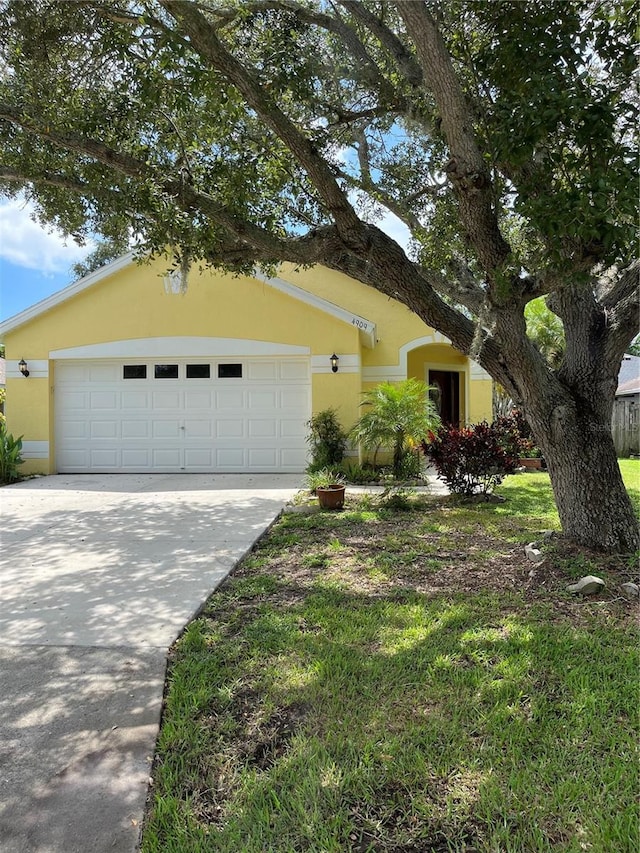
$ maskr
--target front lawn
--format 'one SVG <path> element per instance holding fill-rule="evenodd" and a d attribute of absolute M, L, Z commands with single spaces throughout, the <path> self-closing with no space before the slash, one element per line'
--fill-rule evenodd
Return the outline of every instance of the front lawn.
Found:
<path fill-rule="evenodd" d="M 367 853 L 401 853 L 579 851 L 637 851 L 639 843 L 637 738 L 639 705 L 637 607 L 619 595 L 619 583 L 638 579 L 637 560 L 577 554 L 552 541 L 546 563 L 532 573 L 522 546 L 558 523 L 545 473 L 509 477 L 501 489 L 505 504 L 461 506 L 446 497 L 413 501 L 409 510 L 384 508 L 375 499 L 349 497 L 344 512 L 284 516 L 216 593 L 171 652 L 163 720 L 142 847 L 143 853 Z M 575 576 L 598 573 L 608 584 L 598 599 L 577 600 L 564 589 Z M 640 462 L 630 462 L 624 478 L 634 478 L 637 499 Z"/>

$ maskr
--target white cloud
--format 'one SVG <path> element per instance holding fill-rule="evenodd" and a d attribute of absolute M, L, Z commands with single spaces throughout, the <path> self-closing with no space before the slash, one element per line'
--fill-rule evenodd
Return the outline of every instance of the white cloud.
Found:
<path fill-rule="evenodd" d="M 36 270 L 49 275 L 68 271 L 72 265 L 87 256 L 94 247 L 89 241 L 85 246 L 78 246 L 72 239 L 66 238 L 57 230 L 46 230 L 30 218 L 32 207 L 19 198 L 0 202 L 0 257 L 15 265 Z"/>

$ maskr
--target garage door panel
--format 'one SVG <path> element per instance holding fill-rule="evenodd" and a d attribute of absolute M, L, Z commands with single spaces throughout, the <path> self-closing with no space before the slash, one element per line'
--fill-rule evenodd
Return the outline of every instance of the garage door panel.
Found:
<path fill-rule="evenodd" d="M 86 421 L 82 420 L 68 420 L 63 423 L 59 436 L 63 439 L 84 439 L 89 436 L 90 424 Z"/>
<path fill-rule="evenodd" d="M 204 471 L 211 470 L 214 466 L 214 454 L 212 449 L 200 448 L 185 448 L 185 457 L 186 467 L 190 469 L 200 469 Z"/>
<path fill-rule="evenodd" d="M 180 391 L 176 388 L 175 390 L 165 391 L 154 391 L 152 395 L 152 406 L 154 410 L 168 410 L 173 411 L 180 410 L 181 406 Z M 157 380 L 160 381 L 167 381 L 165 380 Z"/>
<path fill-rule="evenodd" d="M 66 449 L 60 453 L 58 465 L 63 470 L 90 470 L 90 458 L 88 450 L 80 449 Z"/>
<path fill-rule="evenodd" d="M 225 469 L 231 471 L 239 471 L 246 468 L 245 457 L 245 453 L 243 449 L 237 448 L 223 448 L 216 448 L 215 455 L 215 467 L 219 469 Z"/>
<path fill-rule="evenodd" d="M 106 420 L 104 421 L 92 421 L 90 425 L 90 435 L 92 439 L 111 439 L 119 437 L 119 423 L 112 420 Z"/>
<path fill-rule="evenodd" d="M 135 471 L 149 470 L 151 466 L 151 452 L 145 448 L 123 448 L 121 455 L 122 465 L 123 469 L 134 472 Z"/>
<path fill-rule="evenodd" d="M 273 418 L 269 419 L 253 419 L 248 422 L 248 428 L 249 437 L 254 438 L 275 438 L 278 432 L 276 419 Z"/>
<path fill-rule="evenodd" d="M 272 448 L 257 448 L 249 450 L 248 455 L 249 467 L 259 469 L 276 471 L 279 467 L 278 462 L 278 452 Z"/>
<path fill-rule="evenodd" d="M 277 366 L 275 361 L 264 361 L 262 362 L 250 362 L 247 367 L 247 376 L 250 381 L 261 380 L 274 381 L 277 377 Z"/>
<path fill-rule="evenodd" d="M 90 464 L 92 470 L 112 470 L 118 468 L 120 462 L 118 449 L 114 448 L 110 449 L 106 448 L 104 449 L 92 449 L 90 452 Z"/>
<path fill-rule="evenodd" d="M 251 410 L 262 409 L 272 411 L 277 407 L 277 391 L 264 391 L 249 391 L 247 395 L 247 408 Z"/>
<path fill-rule="evenodd" d="M 212 438 L 213 425 L 211 419 L 204 420 L 184 419 L 185 436 L 187 439 L 196 438 Z"/>
<path fill-rule="evenodd" d="M 67 412 L 74 411 L 85 412 L 90 408 L 89 403 L 89 396 L 88 392 L 66 390 L 62 390 L 56 397 L 56 404 Z"/>
<path fill-rule="evenodd" d="M 93 383 L 116 382 L 119 380 L 119 370 L 117 365 L 113 364 L 92 364 L 84 374 L 88 374 L 88 381 Z"/>
<path fill-rule="evenodd" d="M 151 394 L 143 390 L 127 391 L 121 391 L 121 405 L 124 410 L 147 411 L 151 408 Z"/>
<path fill-rule="evenodd" d="M 61 362 L 56 365 L 56 380 L 59 384 L 67 382 L 82 382 L 89 381 L 90 377 L 89 372 L 89 366 L 85 364 L 76 362 Z"/>
<path fill-rule="evenodd" d="M 240 439 L 244 438 L 245 432 L 245 422 L 239 418 L 231 419 L 223 419 L 218 417 L 215 421 L 215 429 L 216 437 L 220 439 Z"/>
<path fill-rule="evenodd" d="M 280 428 L 280 436 L 284 438 L 291 438 L 306 439 L 307 431 L 306 424 L 298 419 L 291 419 L 281 418 L 279 422 Z"/>
<path fill-rule="evenodd" d="M 181 428 L 180 420 L 174 419 L 168 420 L 154 420 L 152 423 L 152 434 L 153 438 L 166 439 L 176 439 L 180 436 Z"/>
<path fill-rule="evenodd" d="M 152 450 L 152 467 L 159 470 L 174 469 L 181 470 L 181 449 L 177 447 L 172 448 L 157 448 Z"/>
<path fill-rule="evenodd" d="M 92 410 L 99 409 L 104 409 L 113 410 L 118 408 L 119 403 L 117 391 L 91 391 L 89 397 L 89 404 Z"/>
<path fill-rule="evenodd" d="M 244 393 L 241 389 L 226 389 L 215 392 L 215 408 L 219 411 L 225 411 L 244 408 L 246 403 Z"/>
<path fill-rule="evenodd" d="M 306 423 L 310 416 L 310 371 L 308 359 L 239 359 L 231 366 L 212 355 L 209 360 L 209 370 L 187 373 L 188 359 L 167 358 L 175 375 L 164 379 L 151 359 L 126 362 L 113 360 L 56 364 L 55 396 L 57 467 L 60 472 L 178 472 L 303 471 L 307 462 Z M 219 372 L 218 363 L 234 369 Z"/>
<path fill-rule="evenodd" d="M 151 423 L 147 420 L 123 420 L 121 423 L 121 435 L 123 439 L 146 439 L 150 437 Z"/>
<path fill-rule="evenodd" d="M 186 411 L 193 411 L 202 410 L 209 411 L 213 409 L 214 405 L 214 395 L 209 390 L 195 391 L 186 390 L 184 394 L 184 403 Z"/>

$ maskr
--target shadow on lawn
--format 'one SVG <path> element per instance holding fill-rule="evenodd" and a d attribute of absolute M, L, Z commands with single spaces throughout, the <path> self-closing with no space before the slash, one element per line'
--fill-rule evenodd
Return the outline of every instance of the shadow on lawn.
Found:
<path fill-rule="evenodd" d="M 326 580 L 321 570 L 294 581 L 273 565 L 276 581 L 245 564 L 212 598 L 204 616 L 190 626 L 177 649 L 163 732 L 156 804 L 150 814 L 149 833 L 165 844 L 182 832 L 186 851 L 242 849 L 339 853 L 444 853 L 448 851 L 576 849 L 580 838 L 595 849 L 635 850 L 633 736 L 637 692 L 635 645 L 622 642 L 615 628 L 573 627 L 530 609 L 517 596 L 430 596 L 392 588 L 367 594 Z M 199 769 L 185 767 L 185 745 L 171 740 L 187 716 L 197 724 L 205 749 L 198 752 Z M 181 697 L 175 685 L 195 667 L 203 667 L 210 689 L 193 710 L 193 693 Z M 178 793 L 179 829 L 158 816 L 159 802 Z M 181 778 L 176 790 L 162 789 L 162 779 Z"/>

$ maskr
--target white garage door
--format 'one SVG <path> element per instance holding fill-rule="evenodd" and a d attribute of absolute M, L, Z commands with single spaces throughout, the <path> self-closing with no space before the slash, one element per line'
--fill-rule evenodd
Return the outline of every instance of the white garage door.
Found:
<path fill-rule="evenodd" d="M 306 358 L 235 358 L 147 359 L 79 361 L 57 361 L 55 369 L 56 454 L 59 473 L 98 472 L 301 472 L 306 466 L 306 424 L 311 412 L 310 365 Z"/>

